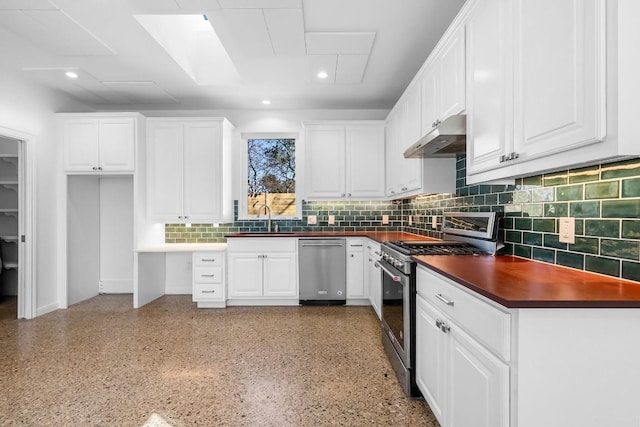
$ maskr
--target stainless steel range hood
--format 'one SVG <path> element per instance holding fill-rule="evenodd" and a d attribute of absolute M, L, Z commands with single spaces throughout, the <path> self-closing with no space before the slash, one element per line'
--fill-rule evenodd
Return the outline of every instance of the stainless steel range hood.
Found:
<path fill-rule="evenodd" d="M 408 148 L 404 153 L 404 158 L 421 158 L 454 157 L 458 154 L 463 154 L 466 150 L 466 116 L 462 115 L 449 116 L 430 132 Z"/>

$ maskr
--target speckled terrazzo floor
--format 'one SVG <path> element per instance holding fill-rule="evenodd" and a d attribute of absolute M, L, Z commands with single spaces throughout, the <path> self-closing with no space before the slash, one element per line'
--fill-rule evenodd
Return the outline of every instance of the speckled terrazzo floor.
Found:
<path fill-rule="evenodd" d="M 378 320 L 369 307 L 249 307 L 218 310 L 196 309 L 189 296 L 166 296 L 138 310 L 131 309 L 131 295 L 98 297 L 29 321 L 15 319 L 15 300 L 1 300 L 0 305 L 0 425 L 46 426 L 141 426 L 154 411 L 179 426 L 438 426 L 425 402 L 405 399 L 380 343 Z"/>

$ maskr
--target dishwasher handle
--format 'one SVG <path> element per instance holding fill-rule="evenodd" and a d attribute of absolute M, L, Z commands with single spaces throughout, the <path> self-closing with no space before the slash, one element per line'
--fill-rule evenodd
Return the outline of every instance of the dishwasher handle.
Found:
<path fill-rule="evenodd" d="M 304 247 L 311 246 L 341 246 L 339 247 L 344 246 L 344 243 L 336 242 L 338 243 L 302 243 L 303 248 Z"/>

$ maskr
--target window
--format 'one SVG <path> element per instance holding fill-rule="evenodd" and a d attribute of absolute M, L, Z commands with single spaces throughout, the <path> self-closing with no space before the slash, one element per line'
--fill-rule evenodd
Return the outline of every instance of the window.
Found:
<path fill-rule="evenodd" d="M 264 216 L 265 212 L 264 204 L 270 208 L 272 218 L 289 219 L 299 217 L 299 201 L 296 195 L 296 140 L 294 135 L 252 135 L 244 138 L 246 142 L 245 183 L 244 199 L 240 203 L 239 217 L 254 218 L 258 215 Z"/>

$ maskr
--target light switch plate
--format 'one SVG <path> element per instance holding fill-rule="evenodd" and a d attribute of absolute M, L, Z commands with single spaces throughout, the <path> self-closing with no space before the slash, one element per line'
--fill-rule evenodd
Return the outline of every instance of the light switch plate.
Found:
<path fill-rule="evenodd" d="M 431 225 L 432 229 L 437 229 L 437 216 L 435 215 L 432 216 L 432 221 Z"/>
<path fill-rule="evenodd" d="M 308 217 L 307 224 L 310 225 L 316 225 L 317 223 L 317 216 L 315 215 L 309 215 Z"/>
<path fill-rule="evenodd" d="M 328 218 L 328 225 L 334 225 L 335 223 L 335 215 L 329 215 Z"/>
<path fill-rule="evenodd" d="M 408 224 L 409 226 L 413 225 L 413 216 L 411 215 L 409 215 L 408 220 Z"/>
<path fill-rule="evenodd" d="M 382 218 L 382 224 L 384 225 L 388 225 L 389 223 L 389 216 L 387 215 L 383 215 Z"/>
<path fill-rule="evenodd" d="M 570 217 L 559 218 L 559 241 L 563 243 L 567 243 L 574 244 L 575 242 L 575 219 Z"/>

